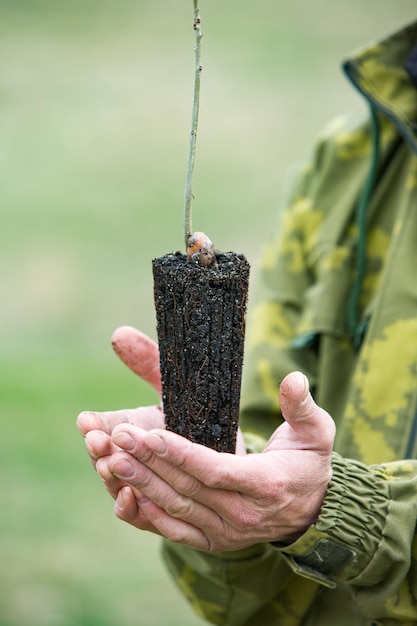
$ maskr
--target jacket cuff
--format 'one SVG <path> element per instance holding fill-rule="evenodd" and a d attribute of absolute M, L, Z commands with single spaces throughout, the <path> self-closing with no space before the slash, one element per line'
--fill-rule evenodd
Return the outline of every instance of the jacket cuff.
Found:
<path fill-rule="evenodd" d="M 384 479 L 383 470 L 376 467 L 371 469 L 358 461 L 343 458 L 334 452 L 332 458 L 333 475 L 317 522 L 293 544 L 279 547 L 285 560 L 296 573 L 329 587 L 335 587 L 335 581 L 347 581 L 353 579 L 368 565 L 380 544 L 390 501 L 388 480 Z"/>

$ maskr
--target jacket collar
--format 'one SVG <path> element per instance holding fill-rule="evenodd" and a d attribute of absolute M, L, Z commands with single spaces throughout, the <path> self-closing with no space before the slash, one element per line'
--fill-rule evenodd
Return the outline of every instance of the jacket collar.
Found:
<path fill-rule="evenodd" d="M 343 64 L 344 71 L 355 86 L 371 104 L 377 110 L 392 121 L 400 133 L 410 145 L 413 151 L 417 153 L 417 28 L 417 21 L 378 42 L 374 42 L 359 50 Z"/>

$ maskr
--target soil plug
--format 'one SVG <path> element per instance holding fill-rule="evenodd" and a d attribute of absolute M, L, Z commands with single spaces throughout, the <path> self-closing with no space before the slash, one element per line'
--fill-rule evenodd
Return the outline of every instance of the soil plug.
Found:
<path fill-rule="evenodd" d="M 186 254 L 176 252 L 153 260 L 154 292 L 162 383 L 162 398 L 167 428 L 193 441 L 223 452 L 235 453 L 239 412 L 241 377 L 243 361 L 246 311 L 250 265 L 242 254 L 216 252 L 213 243 L 203 232 L 192 233 L 191 206 L 193 197 L 192 186 L 198 120 L 201 67 L 201 21 L 198 0 L 194 1 L 195 61 L 195 76 L 191 128 L 186 177 L 184 213 L 184 234 Z"/>

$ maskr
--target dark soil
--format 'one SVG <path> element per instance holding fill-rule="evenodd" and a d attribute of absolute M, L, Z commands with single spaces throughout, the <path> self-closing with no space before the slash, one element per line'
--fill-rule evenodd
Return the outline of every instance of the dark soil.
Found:
<path fill-rule="evenodd" d="M 217 267 L 201 267 L 188 261 L 187 257 L 179 253 L 166 255 L 153 261 L 154 292 L 162 378 L 162 395 L 167 428 L 193 441 L 223 452 L 235 452 L 239 411 L 241 376 L 243 360 L 246 306 L 250 266 L 243 255 L 231 252 L 217 255 Z"/>

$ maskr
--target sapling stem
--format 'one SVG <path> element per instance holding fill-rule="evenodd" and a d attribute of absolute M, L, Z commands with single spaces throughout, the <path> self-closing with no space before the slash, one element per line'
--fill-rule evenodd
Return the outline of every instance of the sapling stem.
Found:
<path fill-rule="evenodd" d="M 184 231 L 185 245 L 187 249 L 189 239 L 192 234 L 192 206 L 193 194 L 192 187 L 196 145 L 198 121 L 199 109 L 200 87 L 200 81 L 202 68 L 201 63 L 201 40 L 202 36 L 201 25 L 201 20 L 199 4 L 199 0 L 193 0 L 194 10 L 194 20 L 195 42 L 194 50 L 195 54 L 195 65 L 194 86 L 191 125 L 186 173 L 184 207 Z"/>

